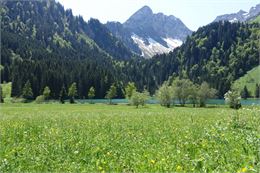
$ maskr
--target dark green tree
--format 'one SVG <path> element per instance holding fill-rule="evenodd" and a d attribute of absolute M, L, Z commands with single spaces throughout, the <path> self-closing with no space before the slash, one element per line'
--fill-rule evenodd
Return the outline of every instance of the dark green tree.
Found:
<path fill-rule="evenodd" d="M 4 101 L 3 96 L 3 92 L 1 84 L 0 87 L 0 103 L 3 103 Z"/>
<path fill-rule="evenodd" d="M 28 80 L 25 84 L 22 91 L 22 97 L 27 100 L 29 100 L 33 99 L 33 94 L 30 81 Z"/>
<path fill-rule="evenodd" d="M 66 96 L 67 95 L 66 90 L 64 85 L 63 85 L 60 92 L 59 99 L 62 104 L 66 103 L 65 102 Z"/>
<path fill-rule="evenodd" d="M 241 97 L 244 99 L 246 99 L 250 97 L 249 90 L 248 92 L 247 86 L 244 86 L 243 90 L 241 92 Z"/>
<path fill-rule="evenodd" d="M 255 91 L 255 98 L 259 98 L 260 96 L 260 85 L 258 84 L 256 84 Z"/>

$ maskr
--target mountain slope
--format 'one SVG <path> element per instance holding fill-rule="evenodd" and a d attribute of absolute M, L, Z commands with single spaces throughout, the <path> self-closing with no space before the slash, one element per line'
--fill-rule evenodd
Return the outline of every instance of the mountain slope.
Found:
<path fill-rule="evenodd" d="M 142 56 L 149 58 L 157 54 L 166 53 L 181 45 L 182 43 L 191 32 L 183 23 L 181 20 L 173 16 L 167 16 L 162 13 L 154 14 L 152 10 L 148 6 L 144 6 L 130 17 L 126 22 L 120 25 L 120 23 L 116 23 L 110 22 L 106 24 L 106 25 L 114 35 L 123 41 L 127 45 L 130 47 L 134 47 L 138 44 L 139 50 L 136 49 L 132 50 L 137 53 L 142 52 Z"/>
<path fill-rule="evenodd" d="M 238 88 L 241 92 L 245 86 L 246 86 L 251 96 L 255 96 L 255 94 L 256 84 L 260 84 L 260 65 L 256 67 L 249 71 L 244 75 L 235 81 L 233 85 L 234 88 Z"/>
<path fill-rule="evenodd" d="M 253 7 L 248 11 L 250 12 L 248 12 L 241 10 L 239 12 L 230 14 L 220 15 L 222 16 L 217 16 L 217 17 L 213 22 L 223 21 L 236 22 L 244 22 L 248 21 L 253 20 L 258 16 L 259 16 L 260 12 L 260 4 L 259 4 L 254 7 Z"/>
<path fill-rule="evenodd" d="M 2 9 L 3 18 L 3 27 L 5 31 L 10 31 L 15 33 L 19 33 L 25 36 L 30 38 L 39 40 L 49 45 L 52 44 L 57 44 L 64 48 L 68 48 L 77 49 L 78 46 L 73 47 L 77 42 L 78 40 L 82 39 L 88 44 L 90 44 L 90 47 L 98 47 L 102 49 L 107 53 L 113 57 L 119 59 L 127 59 L 132 57 L 133 55 L 131 51 L 125 47 L 123 43 L 111 34 L 107 28 L 97 20 L 92 19 L 87 24 L 81 16 L 74 17 L 71 10 L 64 10 L 63 6 L 53 0 L 45 0 L 47 1 L 29 2 L 3 1 L 4 5 Z"/>
<path fill-rule="evenodd" d="M 94 85 L 98 98 L 103 98 L 109 86 L 116 81 L 117 73 L 114 60 L 110 55 L 114 52 L 118 54 L 119 58 L 125 58 L 125 52 L 115 51 L 116 49 L 123 50 L 124 46 L 120 46 L 121 42 L 111 35 L 106 28 L 98 24 L 93 28 L 102 30 L 97 32 L 102 34 L 104 28 L 103 39 L 108 41 L 110 47 L 106 47 L 103 42 L 96 42 L 91 39 L 90 32 L 96 33 L 93 29 L 91 24 L 84 21 L 82 17 L 75 17 L 70 10 L 64 10 L 63 6 L 53 0 L 45 0 L 41 1 L 2 1 L 1 8 L 1 64 L 3 68 L 1 68 L 1 81 L 12 82 L 12 96 L 17 97 L 21 95 L 23 86 L 27 80 L 31 81 L 34 97 L 39 96 L 46 84 L 52 91 L 52 98 L 59 98 L 59 92 L 63 84 L 67 87 L 73 82 L 77 82 L 78 94 L 81 97 L 86 96 L 87 89 Z M 99 38 L 93 36 L 93 39 L 98 40 Z M 111 48 L 112 52 L 107 50 Z"/>

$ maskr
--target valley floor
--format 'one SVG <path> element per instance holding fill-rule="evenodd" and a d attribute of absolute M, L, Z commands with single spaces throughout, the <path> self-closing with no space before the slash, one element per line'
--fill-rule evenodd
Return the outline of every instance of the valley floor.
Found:
<path fill-rule="evenodd" d="M 156 172 L 168 171 L 175 172 L 210 172 L 214 171 L 223 172 L 260 172 L 259 144 L 260 132 L 259 126 L 260 122 L 260 107 L 246 107 L 237 111 L 226 107 L 210 108 L 201 108 L 181 107 L 165 108 L 158 105 L 150 105 L 146 107 L 137 109 L 131 106 L 124 105 L 86 104 L 66 105 L 56 104 L 2 104 L 0 108 L 0 172 L 101 172 Z"/>

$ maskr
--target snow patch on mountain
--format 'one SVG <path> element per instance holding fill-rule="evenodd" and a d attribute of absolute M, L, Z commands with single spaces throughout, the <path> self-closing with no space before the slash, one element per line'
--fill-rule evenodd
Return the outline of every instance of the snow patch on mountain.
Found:
<path fill-rule="evenodd" d="M 166 41 L 166 42 L 169 48 L 170 47 L 172 49 L 174 49 L 182 45 L 183 42 L 182 41 L 178 39 L 169 38 L 165 38 L 162 40 Z"/>
<path fill-rule="evenodd" d="M 171 51 L 177 47 L 179 47 L 182 43 L 182 41 L 177 39 L 169 38 L 163 38 L 163 40 L 165 40 L 168 46 L 169 47 L 166 47 L 154 40 L 155 39 L 150 38 L 146 39 L 146 40 L 139 36 L 135 34 L 133 34 L 131 38 L 132 38 L 134 42 L 138 45 L 142 52 L 142 56 L 146 58 L 150 58 L 157 54 L 160 54 L 167 53 Z"/>

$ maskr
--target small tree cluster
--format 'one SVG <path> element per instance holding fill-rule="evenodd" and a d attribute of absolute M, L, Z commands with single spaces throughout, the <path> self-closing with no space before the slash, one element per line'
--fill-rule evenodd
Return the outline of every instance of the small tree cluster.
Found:
<path fill-rule="evenodd" d="M 176 78 L 178 79 L 173 80 L 172 85 L 170 86 L 166 85 L 168 84 L 163 84 L 158 90 L 156 95 L 162 106 L 171 107 L 169 106 L 173 103 L 173 99 L 177 99 L 182 106 L 184 106 L 188 100 L 189 101 L 193 104 L 194 108 L 198 103 L 200 107 L 205 107 L 207 99 L 212 98 L 216 95 L 216 90 L 212 88 L 205 82 L 204 81 L 201 85 L 197 85 L 192 82 L 188 79 L 182 79 Z"/>
<path fill-rule="evenodd" d="M 237 109 L 239 109 L 241 106 L 241 98 L 239 92 L 235 90 L 231 90 L 233 91 L 228 91 L 224 96 L 226 103 L 229 104 L 230 108 Z"/>

